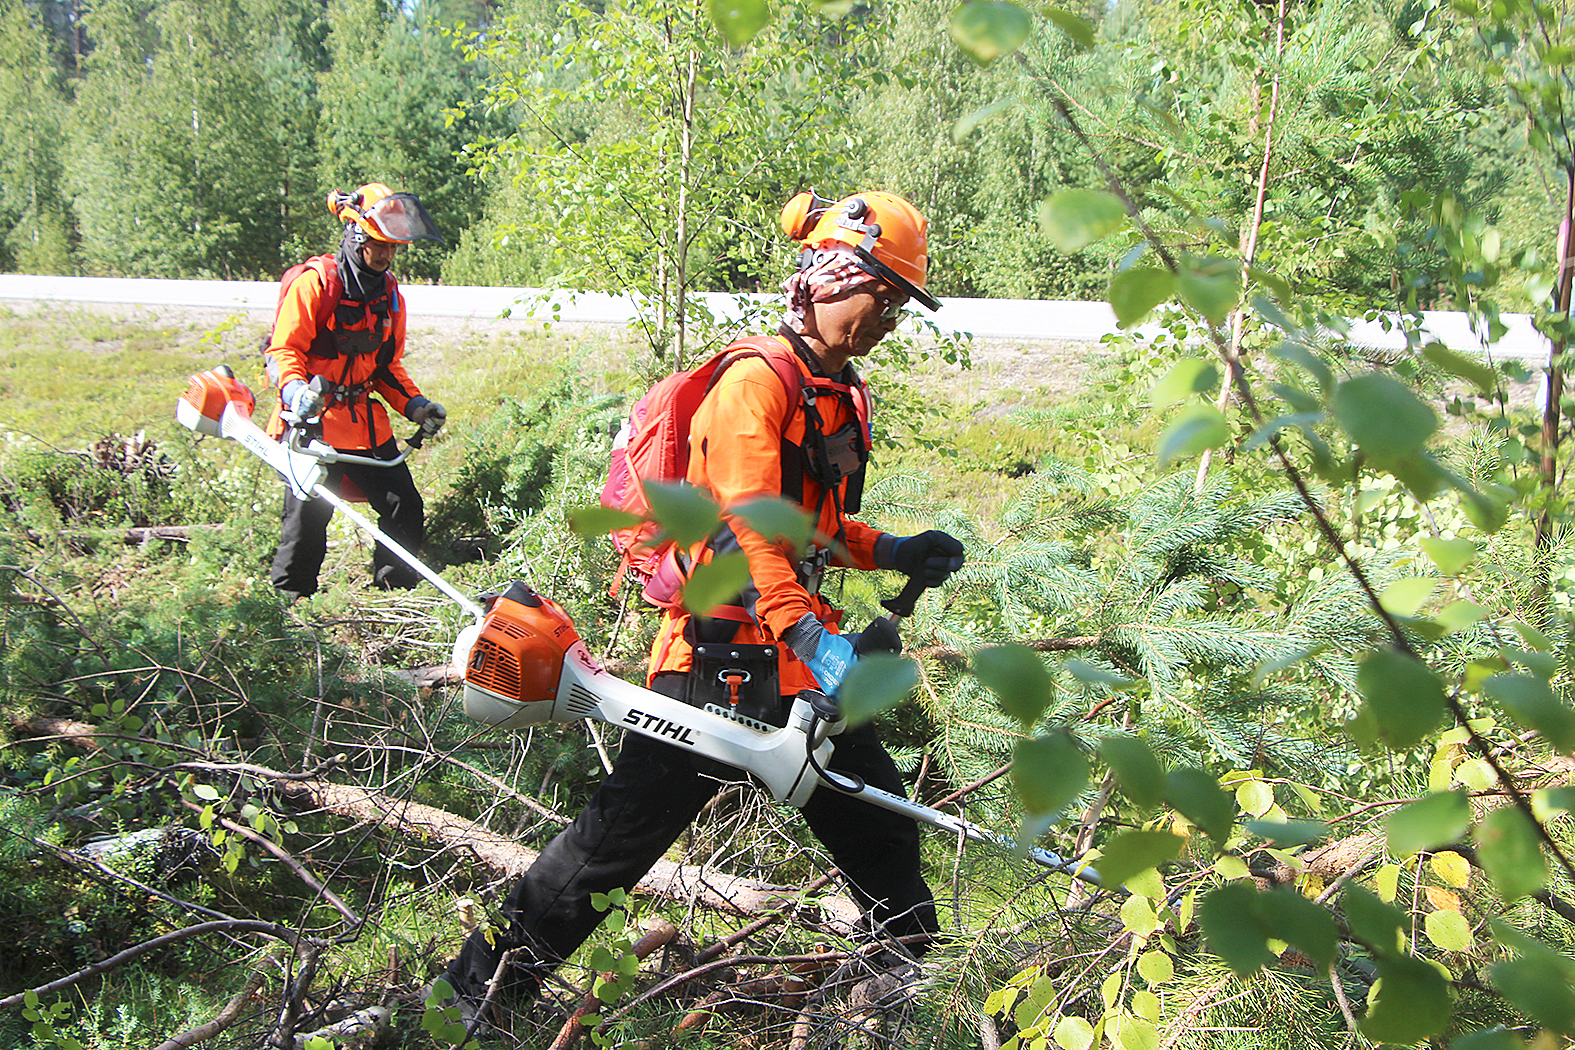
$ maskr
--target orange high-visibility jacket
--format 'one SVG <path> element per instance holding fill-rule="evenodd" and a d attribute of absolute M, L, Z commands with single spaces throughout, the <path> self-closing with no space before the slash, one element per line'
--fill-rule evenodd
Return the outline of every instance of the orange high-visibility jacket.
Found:
<path fill-rule="evenodd" d="M 755 498 L 784 496 L 783 457 L 803 445 L 807 419 L 800 398 L 791 396 L 769 362 L 748 357 L 730 365 L 702 403 L 692 419 L 687 481 L 706 490 L 723 509 L 723 520 L 748 558 L 753 586 L 758 593 L 751 621 L 741 623 L 732 641 L 742 644 L 776 644 L 781 633 L 809 612 L 833 629 L 843 614 L 817 595 L 810 595 L 795 575 L 796 560 L 787 543 L 768 541 L 726 510 Z M 822 487 L 805 471 L 798 503 L 811 513 L 820 505 L 816 528 L 823 538 L 842 535 L 846 556 L 832 563 L 874 570 L 874 546 L 882 532 L 839 513 L 831 498 L 822 499 Z M 679 605 L 666 614 L 653 644 L 650 674 L 691 669 L 691 646 L 683 635 L 691 615 Z M 784 696 L 817 686 L 813 675 L 786 646 L 781 646 L 779 687 Z M 821 396 L 815 401 L 828 435 L 857 417 L 843 398 Z M 703 541 L 689 552 L 696 565 L 711 560 L 711 542 Z M 807 365 L 795 355 L 795 361 L 808 382 L 811 374 Z"/>
<path fill-rule="evenodd" d="M 382 340 L 376 339 L 377 323 L 373 305 L 338 299 L 342 290 L 334 255 L 314 257 L 281 297 L 268 352 L 277 370 L 276 383 L 280 391 L 293 379 L 308 381 L 320 374 L 335 384 L 336 395 L 322 416 L 323 441 L 336 448 L 354 451 L 375 448 L 395 437 L 384 404 L 368 396 L 375 393 L 401 414 L 409 400 L 421 393 L 402 363 L 407 325 L 405 303 L 392 274 L 386 275 L 387 316 L 382 323 Z M 274 439 L 283 434 L 282 405 L 276 400 L 266 431 Z"/>

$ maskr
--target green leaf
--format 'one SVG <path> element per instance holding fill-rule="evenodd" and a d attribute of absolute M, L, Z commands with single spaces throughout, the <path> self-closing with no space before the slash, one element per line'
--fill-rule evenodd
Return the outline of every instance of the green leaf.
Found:
<path fill-rule="evenodd" d="M 1246 830 L 1281 847 L 1313 845 L 1327 837 L 1327 828 L 1322 822 L 1301 820 L 1283 821 L 1252 820 L 1245 823 Z"/>
<path fill-rule="evenodd" d="M 1160 438 L 1156 450 L 1159 466 L 1163 469 L 1175 461 L 1225 444 L 1230 438 L 1229 426 L 1223 414 L 1211 404 L 1191 405 L 1182 410 Z"/>
<path fill-rule="evenodd" d="M 1385 819 L 1388 847 L 1396 856 L 1403 857 L 1459 841 L 1470 827 L 1472 816 L 1468 796 L 1462 791 L 1448 791 L 1430 795 L 1393 811 Z"/>
<path fill-rule="evenodd" d="M 1064 669 L 1080 682 L 1092 685 L 1102 685 L 1118 691 L 1132 688 L 1136 684 L 1133 680 L 1106 670 L 1087 661 L 1077 658 L 1068 658 L 1063 665 Z"/>
<path fill-rule="evenodd" d="M 1048 816 L 1058 811 L 1078 795 L 1088 782 L 1088 762 L 1077 744 L 1066 731 L 1057 731 L 1042 736 L 1020 741 L 1015 745 L 1012 778 L 1017 795 L 1029 815 L 1036 817 Z"/>
<path fill-rule="evenodd" d="M 980 682 L 998 697 L 1004 711 L 1016 719 L 1026 728 L 1031 727 L 1054 696 L 1054 682 L 1039 654 L 1025 646 L 1013 644 L 981 648 L 974 656 L 973 672 Z"/>
<path fill-rule="evenodd" d="M 590 969 L 601 972 L 611 971 L 615 968 L 618 958 L 605 945 L 597 945 L 592 950 L 587 960 L 587 965 Z"/>
<path fill-rule="evenodd" d="M 1540 892 L 1546 880 L 1546 866 L 1536 828 L 1520 809 L 1511 804 L 1494 810 L 1478 824 L 1475 834 L 1478 845 L 1478 860 L 1506 904 Z"/>
<path fill-rule="evenodd" d="M 1298 331 L 1298 327 L 1280 308 L 1274 301 L 1267 297 L 1260 295 L 1252 299 L 1253 309 L 1265 320 L 1288 334 L 1293 334 Z M 1253 277 L 1259 276 L 1256 271 L 1251 271 Z"/>
<path fill-rule="evenodd" d="M 1527 1050 L 1527 1044 L 1515 1033 L 1506 1029 L 1496 1028 L 1472 1032 L 1450 1042 L 1449 1050 Z"/>
<path fill-rule="evenodd" d="M 633 527 L 644 521 L 642 517 L 623 511 L 601 506 L 575 508 L 568 514 L 568 521 L 571 531 L 583 538 L 595 538 L 617 530 Z"/>
<path fill-rule="evenodd" d="M 730 509 L 730 514 L 743 519 L 753 531 L 770 541 L 786 540 L 795 551 L 803 551 L 814 533 L 814 519 L 800 507 L 786 500 L 775 497 L 763 497 L 738 504 Z"/>
<path fill-rule="evenodd" d="M 1485 695 L 1499 703 L 1518 723 L 1541 733 L 1556 750 L 1565 753 L 1575 751 L 1575 712 L 1558 699 L 1548 682 L 1537 674 L 1495 674 L 1483 683 L 1482 690 Z"/>
<path fill-rule="evenodd" d="M 1094 30 L 1088 22 L 1064 9 L 1047 5 L 1040 8 L 1041 14 L 1060 29 L 1070 38 L 1077 49 L 1083 51 L 1091 50 L 1094 46 L 1095 40 Z"/>
<path fill-rule="evenodd" d="M 1122 228 L 1128 216 L 1120 200 L 1106 192 L 1087 189 L 1069 189 L 1057 192 L 1039 206 L 1039 218 L 1041 229 L 1059 251 L 1072 255 Z"/>
<path fill-rule="evenodd" d="M 1424 536 L 1419 541 L 1422 548 L 1443 574 L 1450 576 L 1456 575 L 1475 560 L 1478 553 L 1477 544 L 1467 538 L 1445 539 Z"/>
<path fill-rule="evenodd" d="M 1392 615 L 1407 618 L 1412 617 L 1426 600 L 1437 588 L 1440 581 L 1437 577 L 1413 576 L 1396 580 L 1385 588 L 1380 597 L 1380 606 Z"/>
<path fill-rule="evenodd" d="M 751 578 L 746 554 L 740 550 L 714 556 L 710 562 L 695 567 L 682 590 L 684 606 L 697 615 L 706 616 L 714 609 L 736 598 Z"/>
<path fill-rule="evenodd" d="M 1378 959 L 1380 982 L 1370 1000 L 1370 1007 L 1360 1026 L 1361 1032 L 1373 1041 L 1412 1044 L 1446 1030 L 1452 1015 L 1452 1003 L 1448 983 L 1438 969 L 1424 960 L 1410 956 L 1389 956 Z"/>
<path fill-rule="evenodd" d="M 1097 866 L 1103 886 L 1111 887 L 1125 883 L 1128 879 L 1174 858 L 1180 853 L 1186 842 L 1184 838 L 1169 832 L 1144 830 L 1131 830 L 1123 833 L 1104 845 Z"/>
<path fill-rule="evenodd" d="M 193 794 L 199 799 L 210 802 L 219 800 L 221 796 L 220 792 L 210 785 L 204 784 L 195 784 L 192 789 Z"/>
<path fill-rule="evenodd" d="M 918 670 L 914 662 L 891 653 L 876 653 L 858 659 L 838 687 L 837 694 L 842 712 L 850 728 L 861 725 L 905 700 L 919 684 Z"/>
<path fill-rule="evenodd" d="M 1257 908 L 1257 892 L 1249 882 L 1236 882 L 1213 890 L 1204 897 L 1198 913 L 1198 921 L 1205 937 L 1207 949 L 1221 958 L 1239 978 L 1248 978 L 1275 959 L 1267 944 L 1267 935 L 1261 924 Z"/>
<path fill-rule="evenodd" d="M 1270 937 L 1293 944 L 1322 969 L 1330 968 L 1337 957 L 1339 930 L 1332 916 L 1322 907 L 1288 886 L 1257 894 L 1255 906 Z"/>
<path fill-rule="evenodd" d="M 1450 603 L 1431 617 L 1432 621 L 1442 626 L 1447 634 L 1462 630 L 1479 622 L 1490 614 L 1490 610 L 1469 600 L 1462 599 Z"/>
<path fill-rule="evenodd" d="M 1001 99 L 974 110 L 958 119 L 952 128 L 952 137 L 954 142 L 960 143 L 982 124 L 991 118 L 1020 104 L 1020 99 L 1014 96 Z"/>
<path fill-rule="evenodd" d="M 1101 738 L 1098 744 L 1100 754 L 1115 773 L 1122 791 L 1135 804 L 1145 810 L 1152 809 L 1163 800 L 1166 786 L 1165 772 L 1146 743 L 1137 736 L 1123 735 L 1112 735 Z"/>
<path fill-rule="evenodd" d="M 1119 327 L 1128 328 L 1143 321 L 1156 306 L 1171 299 L 1175 295 L 1176 283 L 1174 275 L 1167 269 L 1135 266 L 1112 276 L 1109 287 L 1109 299 Z"/>
<path fill-rule="evenodd" d="M 1429 941 L 1442 950 L 1454 952 L 1466 952 L 1472 947 L 1473 939 L 1470 923 L 1456 910 L 1440 910 L 1429 913 L 1424 919 L 1424 930 Z"/>
<path fill-rule="evenodd" d="M 1002 56 L 1018 49 L 1026 42 L 1031 32 L 1032 24 L 1028 14 L 1019 5 L 1003 0 L 970 0 L 955 11 L 949 20 L 948 31 L 952 40 L 979 65 L 986 66 Z"/>
<path fill-rule="evenodd" d="M 1397 749 L 1409 748 L 1419 742 L 1439 724 L 1445 714 L 1446 700 L 1442 685 L 1432 671 L 1411 657 L 1389 649 L 1372 651 L 1361 663 L 1357 678 L 1358 687 L 1376 720 L 1380 737 Z"/>
<path fill-rule="evenodd" d="M 1268 353 L 1272 357 L 1298 365 L 1312 375 L 1323 392 L 1327 393 L 1333 384 L 1333 375 L 1327 364 L 1314 353 L 1298 343 L 1285 341 L 1269 349 Z"/>
<path fill-rule="evenodd" d="M 1057 1023 L 1053 1031 L 1053 1037 L 1057 1046 L 1064 1050 L 1088 1050 L 1093 1044 L 1096 1034 L 1093 1026 L 1085 1018 L 1069 1015 L 1061 1018 Z"/>
<path fill-rule="evenodd" d="M 1354 442 L 1376 463 L 1390 463 L 1421 451 L 1437 426 L 1436 414 L 1405 386 L 1386 375 L 1371 373 L 1341 382 L 1332 397 L 1332 406 L 1336 419 Z"/>
<path fill-rule="evenodd" d="M 1447 348 L 1444 344 L 1435 341 L 1425 344 L 1421 351 L 1424 358 L 1443 370 L 1470 382 L 1482 393 L 1491 393 L 1498 385 L 1496 376 L 1492 369 L 1481 361 L 1466 357 Z"/>
<path fill-rule="evenodd" d="M 718 506 L 703 491 L 685 482 L 665 482 L 649 481 L 644 484 L 643 489 L 653 519 L 659 522 L 666 534 L 685 549 L 714 533 L 721 522 Z"/>
<path fill-rule="evenodd" d="M 1177 283 L 1180 296 L 1184 302 L 1215 324 L 1222 323 L 1238 303 L 1241 292 L 1241 275 L 1239 262 L 1224 256 L 1183 256 L 1180 266 Z"/>
<path fill-rule="evenodd" d="M 1221 849 L 1229 837 L 1235 811 L 1233 800 L 1220 786 L 1216 779 L 1201 769 L 1185 767 L 1170 771 L 1166 779 L 1166 797 L 1171 806 L 1210 836 Z"/>
<path fill-rule="evenodd" d="M 1515 1008 L 1548 1030 L 1563 1034 L 1575 1027 L 1575 962 L 1536 939 L 1519 932 L 1500 919 L 1490 920 L 1495 937 L 1518 954 L 1519 958 L 1499 963 L 1489 973 L 1491 983 Z"/>
<path fill-rule="evenodd" d="M 1189 399 L 1192 395 L 1200 393 L 1212 393 L 1220 381 L 1219 371 L 1212 361 L 1204 358 L 1188 358 L 1179 362 L 1162 378 L 1155 382 L 1151 390 L 1151 401 L 1155 407 L 1164 407 Z"/>
<path fill-rule="evenodd" d="M 1509 500 L 1498 491 L 1498 487 L 1489 486 L 1487 491 L 1479 491 L 1467 485 L 1459 485 L 1458 488 L 1461 494 L 1463 511 L 1472 525 L 1490 535 L 1496 533 L 1507 523 L 1509 515 Z"/>
<path fill-rule="evenodd" d="M 771 20 L 771 11 L 765 0 L 708 0 L 707 6 L 710 17 L 723 36 L 732 47 L 739 48 L 749 43 Z"/>
<path fill-rule="evenodd" d="M 1353 936 L 1365 944 L 1379 957 L 1391 956 L 1400 950 L 1406 925 L 1404 914 L 1362 887 L 1353 884 L 1348 886 L 1341 897 L 1341 907 Z"/>

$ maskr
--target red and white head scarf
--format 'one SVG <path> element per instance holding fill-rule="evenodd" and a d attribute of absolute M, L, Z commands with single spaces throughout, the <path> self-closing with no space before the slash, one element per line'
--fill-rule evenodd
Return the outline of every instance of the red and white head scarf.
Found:
<path fill-rule="evenodd" d="M 837 300 L 866 286 L 878 284 L 881 279 L 862 268 L 859 260 L 849 247 L 841 244 L 832 244 L 825 247 L 814 249 L 810 265 L 792 273 L 782 285 L 787 308 L 782 322 L 794 331 L 802 334 L 809 303 Z"/>

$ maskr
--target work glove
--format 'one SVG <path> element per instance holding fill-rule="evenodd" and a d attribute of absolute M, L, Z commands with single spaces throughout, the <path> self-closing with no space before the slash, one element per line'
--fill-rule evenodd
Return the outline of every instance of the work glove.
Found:
<path fill-rule="evenodd" d="M 857 658 L 880 653 L 900 654 L 902 650 L 902 642 L 895 623 L 886 617 L 879 617 L 874 620 L 861 632 L 842 636 L 849 640 Z"/>
<path fill-rule="evenodd" d="M 419 424 L 424 435 L 429 437 L 434 435 L 446 424 L 446 409 L 440 404 L 419 395 L 410 399 L 405 410 L 406 417 L 411 421 Z"/>
<path fill-rule="evenodd" d="M 812 613 L 807 613 L 784 632 L 781 639 L 810 670 L 822 691 L 828 695 L 834 695 L 839 685 L 858 658 L 848 639 L 826 630 Z"/>
<path fill-rule="evenodd" d="M 281 391 L 281 400 L 284 408 L 302 423 L 321 415 L 326 407 L 326 399 L 322 391 L 303 380 L 295 379 L 285 384 Z"/>
<path fill-rule="evenodd" d="M 931 530 L 912 536 L 892 538 L 892 543 L 876 542 L 876 563 L 878 568 L 894 569 L 909 577 L 922 579 L 927 588 L 938 587 L 963 565 L 965 559 L 964 548 L 959 540 L 939 530 Z"/>

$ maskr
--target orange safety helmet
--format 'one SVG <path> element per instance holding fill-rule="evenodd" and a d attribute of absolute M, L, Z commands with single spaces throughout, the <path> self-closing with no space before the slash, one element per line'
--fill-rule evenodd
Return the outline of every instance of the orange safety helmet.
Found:
<path fill-rule="evenodd" d="M 417 239 L 429 239 L 444 243 L 437 227 L 414 194 L 393 192 L 386 184 L 370 183 L 349 194 L 331 190 L 326 198 L 329 213 L 341 221 L 356 223 L 370 238 L 387 243 L 408 244 Z"/>
<path fill-rule="evenodd" d="M 850 245 L 865 271 L 885 280 L 931 310 L 939 310 L 941 303 L 925 290 L 927 267 L 927 222 L 923 215 L 904 197 L 880 191 L 863 192 L 832 203 L 810 191 L 797 193 L 783 208 L 779 221 L 784 232 L 809 250 L 835 241 Z M 801 257 L 801 267 L 809 264 L 809 252 Z"/>

